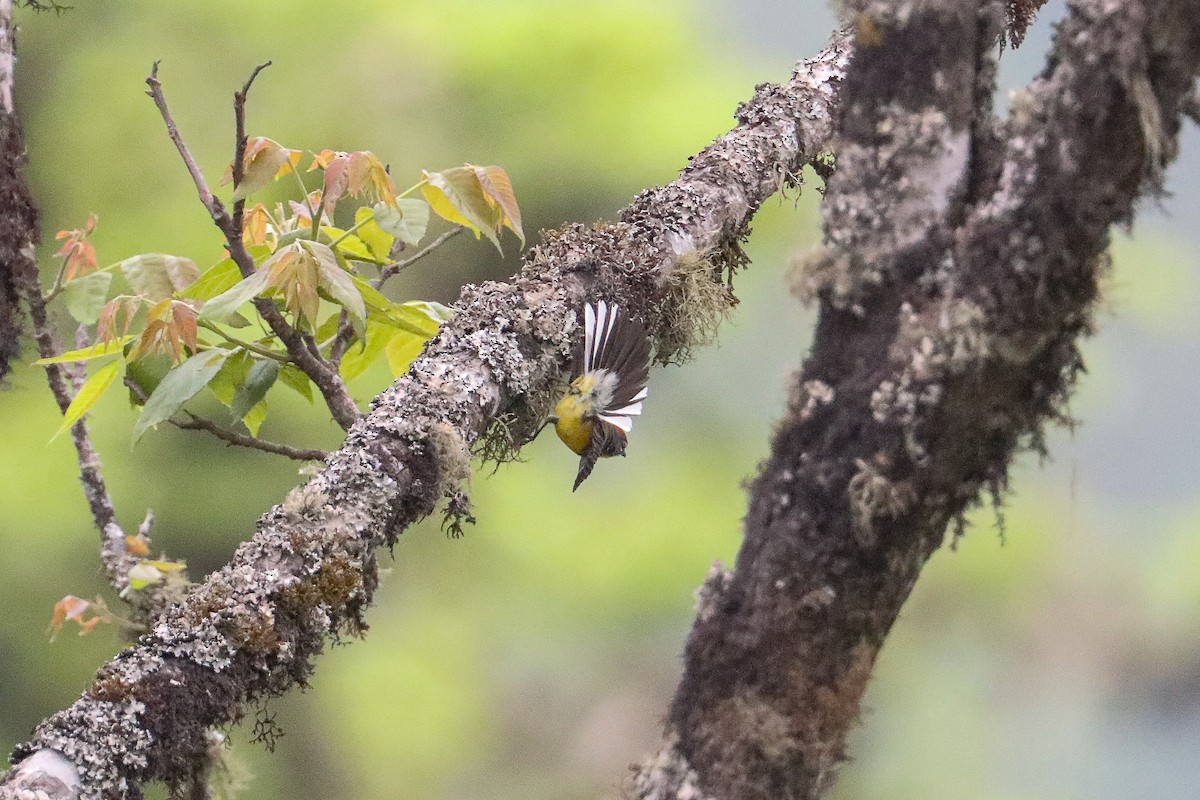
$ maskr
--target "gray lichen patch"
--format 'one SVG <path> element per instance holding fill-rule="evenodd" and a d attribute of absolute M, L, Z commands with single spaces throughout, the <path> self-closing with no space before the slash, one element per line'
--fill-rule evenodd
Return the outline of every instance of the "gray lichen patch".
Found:
<path fill-rule="evenodd" d="M 825 246 L 795 261 L 790 282 L 794 293 L 807 304 L 826 296 L 835 308 L 862 311 L 862 304 L 874 288 L 893 278 L 900 254 L 926 241 L 941 220 L 965 175 L 969 145 L 967 132 L 953 129 L 945 113 L 931 107 L 914 112 L 894 104 L 881 113 L 869 139 L 841 143 L 837 149 L 838 168 L 829 179 L 824 206 Z"/>
<path fill-rule="evenodd" d="M 669 732 L 660 751 L 635 769 L 623 792 L 623 796 L 628 800 L 715 800 L 700 789 L 698 775 L 678 749 L 678 736 Z"/>
<path fill-rule="evenodd" d="M 883 457 L 871 460 L 855 459 L 856 472 L 847 485 L 854 536 L 864 548 L 873 547 L 877 541 L 876 523 L 880 520 L 895 519 L 912 510 L 917 498 L 912 485 L 905 480 L 890 477 L 884 473 Z"/>

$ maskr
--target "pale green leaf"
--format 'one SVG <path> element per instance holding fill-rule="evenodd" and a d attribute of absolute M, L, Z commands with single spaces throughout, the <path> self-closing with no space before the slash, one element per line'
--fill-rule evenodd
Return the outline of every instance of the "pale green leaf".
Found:
<path fill-rule="evenodd" d="M 433 301 L 409 301 L 403 304 L 404 307 L 414 309 L 424 314 L 440 326 L 440 325 L 453 319 L 455 313 L 454 309 Z"/>
<path fill-rule="evenodd" d="M 321 226 L 321 242 L 328 241 L 331 247 L 336 240 L 336 249 L 343 258 L 374 263 L 383 263 L 383 259 L 377 258 L 364 241 L 357 234 L 361 234 L 361 228 L 354 234 L 348 234 L 344 230 L 328 226 Z"/>
<path fill-rule="evenodd" d="M 357 209 L 355 215 L 355 224 L 359 226 L 357 230 L 357 235 L 367 246 L 373 254 L 377 263 L 385 263 L 390 257 L 390 252 L 395 240 L 393 235 L 382 230 L 374 218 L 374 210 L 364 206 Z M 384 204 L 379 204 L 390 211 L 391 207 Z"/>
<path fill-rule="evenodd" d="M 342 306 L 358 324 L 359 329 L 365 324 L 367 313 L 363 297 L 350 274 L 341 268 L 333 251 L 327 246 L 318 242 L 309 241 L 302 245 L 316 258 L 319 286 L 328 294 L 330 298 Z"/>
<path fill-rule="evenodd" d="M 208 269 L 193 283 L 179 293 L 180 298 L 207 301 L 230 289 L 238 283 L 242 278 L 239 268 L 231 258 L 226 258 Z"/>
<path fill-rule="evenodd" d="M 92 346 L 67 352 L 55 357 L 39 359 L 33 363 L 40 365 L 56 363 L 68 363 L 86 361 L 111 355 L 122 352 L 125 346 L 136 337 L 131 334 L 108 342 L 99 342 Z"/>
<path fill-rule="evenodd" d="M 103 366 L 86 381 L 67 408 L 65 412 L 62 424 L 51 438 L 51 442 L 81 419 L 95 404 L 109 387 L 120 372 L 122 361 L 118 359 Z"/>
<path fill-rule="evenodd" d="M 266 289 L 269 278 L 269 271 L 264 267 L 248 277 L 243 279 L 227 290 L 205 302 L 199 313 L 199 318 L 221 323 L 228 323 L 240 307 L 261 293 Z"/>
<path fill-rule="evenodd" d="M 143 295 L 156 302 L 173 297 L 175 293 L 184 289 L 197 281 L 200 276 L 200 271 L 194 262 L 187 258 L 157 253 L 148 253 L 132 257 L 120 262 L 119 268 L 127 281 L 136 293 Z"/>
<path fill-rule="evenodd" d="M 73 319 L 82 324 L 91 325 L 97 322 L 101 309 L 105 303 L 112 278 L 112 272 L 94 272 L 62 285 L 62 295 L 65 306 Z"/>
<path fill-rule="evenodd" d="M 353 276 L 352 280 L 361 293 L 368 311 L 368 320 L 382 323 L 427 338 L 436 334 L 438 329 L 436 317 L 430 314 L 428 308 L 420 307 L 421 301 L 415 305 L 395 303 L 360 278 Z"/>
<path fill-rule="evenodd" d="M 401 198 L 396 201 L 398 207 L 394 208 L 384 203 L 377 203 L 373 208 L 375 223 L 385 232 L 409 245 L 417 245 L 424 236 L 427 228 L 430 216 L 430 205 L 426 201 L 415 198 Z"/>
<path fill-rule="evenodd" d="M 133 430 L 134 445 L 147 430 L 167 420 L 189 400 L 209 383 L 220 370 L 230 353 L 226 350 L 212 350 L 196 354 L 168 373 L 149 398 Z"/>
<path fill-rule="evenodd" d="M 406 374 L 411 364 L 420 353 L 427 339 L 405 331 L 401 331 L 396 333 L 389 339 L 385 348 L 385 353 L 392 375 L 397 378 Z"/>
<path fill-rule="evenodd" d="M 339 367 L 339 372 L 344 380 L 348 382 L 358 377 L 365 372 L 383 351 L 388 341 L 396 333 L 394 328 L 378 323 L 371 322 L 366 325 L 365 334 L 363 345 L 349 348 L 343 357 Z"/>
<path fill-rule="evenodd" d="M 363 240 L 352 233 L 337 243 L 337 251 L 345 258 L 373 263 L 384 263 L 382 259 L 376 257 Z"/>

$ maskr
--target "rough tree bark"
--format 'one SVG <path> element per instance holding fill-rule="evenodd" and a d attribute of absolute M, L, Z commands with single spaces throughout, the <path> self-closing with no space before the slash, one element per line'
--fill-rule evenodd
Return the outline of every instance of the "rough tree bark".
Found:
<path fill-rule="evenodd" d="M 816 798 L 831 785 L 876 654 L 925 561 L 981 491 L 1003 492 L 1009 460 L 1021 445 L 1040 446 L 1041 425 L 1059 418 L 1079 362 L 1077 340 L 1087 332 L 1111 224 L 1130 219 L 1137 196 L 1158 190 L 1161 169 L 1174 154 L 1181 100 L 1200 69 L 1200 0 L 1076 0 L 1043 76 L 1016 100 L 1005 123 L 992 118 L 995 58 L 1007 15 L 1014 40 L 1037 2 L 926 0 L 902 3 L 848 2 L 858 30 L 799 67 L 788 85 L 763 85 L 738 112 L 739 126 L 695 157 L 677 181 L 639 196 L 614 224 L 549 233 L 511 283 L 465 288 L 453 320 L 404 377 L 380 396 L 321 473 L 262 518 L 254 538 L 180 605 L 166 610 L 149 633 L 106 665 L 77 703 L 40 724 L 32 741 L 18 747 L 0 797 L 132 797 L 148 779 L 182 787 L 206 769 L 211 728 L 238 720 L 247 702 L 289 690 L 307 678 L 328 637 L 359 630 L 376 583 L 375 550 L 448 498 L 451 514 L 467 513 L 460 489 L 473 443 L 503 449 L 499 431 L 533 432 L 544 416 L 578 331 L 575 311 L 586 297 L 611 297 L 645 318 L 663 360 L 699 342 L 728 299 L 720 275 L 740 264 L 739 240 L 760 203 L 810 162 L 826 173 L 829 148 L 838 163 L 825 199 L 826 247 L 800 265 L 796 286 L 821 304 L 817 335 L 764 468 L 753 486 L 744 544 L 734 572 L 714 571 L 703 591 L 662 750 L 635 772 L 628 793 L 643 798 Z"/>

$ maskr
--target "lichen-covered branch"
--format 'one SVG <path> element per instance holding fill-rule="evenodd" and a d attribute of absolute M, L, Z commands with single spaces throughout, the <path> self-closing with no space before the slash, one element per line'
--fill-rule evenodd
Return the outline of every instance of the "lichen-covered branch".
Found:
<path fill-rule="evenodd" d="M 824 201 L 826 246 L 799 264 L 798 289 L 821 306 L 817 332 L 767 461 L 753 485 L 743 544 L 734 571 L 715 570 L 704 587 L 662 750 L 635 773 L 628 794 L 640 798 L 771 800 L 820 797 L 832 784 L 876 656 L 926 560 L 941 544 L 948 527 L 987 491 L 1000 500 L 1014 453 L 1024 446 L 1041 451 L 1044 424 L 1066 419 L 1066 398 L 1082 365 L 1077 342 L 1089 331 L 1112 224 L 1131 220 L 1137 198 L 1158 193 L 1162 168 L 1176 153 L 1181 106 L 1200 69 L 1200 0 L 1074 0 L 1043 75 L 1014 99 L 1007 121 L 991 118 L 993 56 L 1006 11 L 1035 9 L 1039 3 L 856 0 L 849 10 L 869 20 L 843 84 L 835 173 Z"/>
<path fill-rule="evenodd" d="M 302 333 L 288 323 L 272 301 L 261 297 L 254 300 L 255 309 L 286 348 L 290 359 L 311 379 L 321 393 L 333 417 L 343 429 L 348 429 L 360 416 L 360 412 L 350 396 L 336 368 L 325 361 Z M 161 114 L 171 139 L 179 153 L 196 187 L 199 198 L 217 227 L 225 237 L 227 250 L 243 276 L 247 277 L 255 272 L 255 264 L 243 241 L 241 225 L 242 201 L 237 202 L 232 217 L 221 201 L 213 194 L 181 135 L 170 111 L 157 76 L 158 62 L 145 82 L 150 88 L 149 94 Z M 243 167 L 242 158 L 245 149 L 244 110 L 246 97 L 253 80 L 269 63 L 256 68 L 241 90 L 235 96 L 237 130 L 235 138 L 239 148 L 233 162 L 233 174 L 235 185 L 240 181 Z"/>
<path fill-rule="evenodd" d="M 11 370 L 12 363 L 19 357 L 21 324 L 15 259 L 0 257 L 0 383 Z M 11 95 L 15 62 L 11 8 L 11 1 L 0 5 L 0 110 L 7 117 L 12 115 Z M 24 228 L 24 236 L 29 242 L 37 239 L 37 215 L 31 204 L 21 202 L 29 198 L 16 194 L 11 198 L 16 203 L 10 212 L 0 209 L 0 213 L 12 219 L 3 219 L 5 233 L 14 228 L 13 235 L 6 236 L 5 247 L 9 251 L 14 243 L 19 251 L 21 236 L 16 233 Z M 19 174 L 21 162 L 4 163 L 5 174 Z M 0 157 L 8 159 L 12 156 L 11 145 L 6 134 L 2 144 L 6 145 Z M 23 159 L 23 146 L 16 151 Z"/>
<path fill-rule="evenodd" d="M 696 156 L 676 182 L 642 194 L 616 224 L 569 227 L 547 235 L 512 282 L 465 287 L 456 313 L 403 378 L 373 401 L 372 412 L 354 424 L 343 447 L 328 457 L 327 467 L 262 518 L 253 539 L 240 546 L 231 562 L 156 620 L 150 632 L 104 667 L 76 704 L 39 725 L 32 740 L 18 747 L 0 796 L 18 796 L 14 788 L 59 753 L 74 765 L 78 789 L 46 794 L 51 797 L 133 797 L 149 779 L 180 788 L 197 779 L 207 760 L 209 728 L 237 721 L 248 703 L 282 693 L 307 680 L 329 638 L 359 633 L 377 584 L 376 548 L 391 544 L 407 526 L 433 512 L 444 497 L 454 514 L 467 513 L 460 484 L 470 472 L 469 448 L 503 434 L 521 442 L 541 425 L 579 333 L 578 310 L 585 299 L 607 296 L 645 319 L 662 358 L 679 358 L 704 339 L 731 299 L 721 277 L 743 261 L 737 243 L 760 204 L 783 185 L 796 182 L 802 168 L 828 145 L 839 82 L 850 47 L 841 37 L 827 51 L 802 65 L 786 86 L 763 85 L 738 112 L 739 126 Z"/>

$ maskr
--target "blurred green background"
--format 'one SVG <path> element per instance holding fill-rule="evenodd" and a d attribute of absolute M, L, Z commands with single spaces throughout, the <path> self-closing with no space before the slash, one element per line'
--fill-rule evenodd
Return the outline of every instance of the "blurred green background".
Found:
<path fill-rule="evenodd" d="M 743 481 L 763 456 L 791 374 L 807 348 L 813 318 L 782 291 L 788 259 L 820 240 L 815 191 L 767 203 L 748 248 L 755 264 L 736 282 L 742 302 L 715 347 L 684 368 L 658 371 L 627 460 L 605 465 L 573 496 L 574 457 L 549 434 L 525 450 L 525 460 L 473 481 L 479 524 L 454 541 L 429 524 L 404 534 L 377 600 L 367 641 L 328 652 L 308 690 L 267 705 L 284 732 L 273 755 L 238 728 L 229 761 L 248 798 L 615 798 L 627 766 L 655 746 L 692 615 L 692 593 L 714 560 L 733 561 L 744 507 Z M 232 154 L 230 95 L 259 61 L 275 61 L 251 93 L 250 130 L 296 148 L 372 149 L 391 165 L 398 182 L 468 160 L 509 170 L 529 231 L 612 217 L 639 189 L 670 180 L 693 153 L 732 124 L 732 111 L 757 82 L 785 79 L 792 62 L 819 49 L 833 22 L 823 2 L 782 0 L 395 2 L 283 2 L 83 0 L 61 17 L 20 12 L 18 91 L 46 238 L 98 212 L 101 264 L 147 250 L 180 254 L 207 266 L 222 250 L 141 84 L 155 58 L 182 132 L 214 182 Z M 1051 436 L 1052 463 L 1020 459 L 1003 544 L 991 513 L 980 513 L 964 541 L 934 556 L 884 651 L 836 798 L 1194 798 L 1200 778 L 1200 536 L 1197 285 L 1200 142 L 1191 130 L 1169 184 L 1176 196 L 1144 211 L 1133 237 L 1119 237 L 1101 333 L 1087 344 L 1089 371 L 1072 406 L 1084 426 Z M 71 702 L 118 643 L 110 630 L 48 642 L 43 629 L 59 597 L 104 593 L 95 545 L 67 439 L 46 443 L 59 423 L 39 368 L 20 369 L 0 396 L 0 748 L 24 739 L 38 720 Z M 188 561 L 195 578 L 225 562 L 259 516 L 299 480 L 295 464 L 163 427 L 130 451 L 131 411 L 115 392 L 92 421 L 123 523 L 135 527 L 147 507 L 158 513 L 155 547 Z M 486 244 L 459 237 L 397 285 L 399 296 L 450 301 L 463 282 L 507 276 L 519 266 L 514 239 L 502 259 Z M 322 410 L 273 394 L 264 436 L 335 447 L 336 429 Z M 1050 3 L 1022 51 L 1004 54 L 1004 83 L 1017 86 L 1036 71 L 1062 3 Z M 364 402 L 387 383 L 379 370 L 351 387 Z"/>

